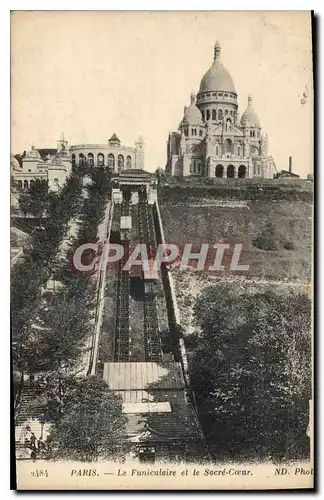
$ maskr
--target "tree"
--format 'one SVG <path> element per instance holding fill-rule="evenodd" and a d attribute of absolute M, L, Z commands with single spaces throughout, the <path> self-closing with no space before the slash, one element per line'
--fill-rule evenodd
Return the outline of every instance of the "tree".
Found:
<path fill-rule="evenodd" d="M 48 193 L 47 183 L 36 183 L 29 192 L 21 195 L 22 210 L 42 217 L 45 210 L 47 218 L 42 220 L 43 230 L 32 232 L 29 241 L 29 246 L 24 248 L 25 262 L 16 264 L 12 269 L 11 280 L 12 337 L 13 341 L 13 363 L 16 368 L 23 371 L 32 366 L 36 351 L 35 346 L 37 335 L 32 327 L 33 321 L 37 315 L 38 306 L 41 288 L 50 277 L 56 263 L 55 258 L 62 238 L 66 232 L 68 220 L 79 210 L 82 186 L 82 173 L 76 171 L 69 177 L 59 194 Z"/>
<path fill-rule="evenodd" d="M 29 336 L 29 341 L 26 345 L 24 360 L 28 365 L 29 372 L 37 372 L 47 370 L 58 370 L 64 367 L 73 367 L 76 362 L 80 361 L 86 340 L 90 337 L 92 331 L 89 320 L 88 306 L 83 297 L 76 296 L 71 298 L 65 289 L 62 291 L 58 291 L 44 307 L 40 309 L 32 332 L 34 334 Z"/>
<path fill-rule="evenodd" d="M 108 384 L 102 379 L 98 377 L 80 377 L 78 378 L 70 378 L 63 391 L 58 399 L 59 403 L 60 415 L 53 424 L 50 436 L 53 458 L 86 461 L 93 461 L 102 458 L 108 459 L 120 456 L 126 451 L 122 441 L 125 437 L 125 429 L 126 419 L 122 412 L 122 399 L 109 389 Z"/>
<path fill-rule="evenodd" d="M 262 293 L 239 293 L 227 284 L 210 288 L 196 304 L 195 315 L 202 330 L 198 340 L 199 346 L 193 356 L 191 367 L 191 380 L 195 388 L 198 405 L 207 434 L 215 449 L 229 455 L 249 454 L 250 458 L 258 458 L 267 456 L 286 457 L 306 456 L 308 452 L 308 441 L 305 435 L 308 419 L 308 400 L 311 396 L 310 300 L 305 294 L 297 292 L 278 294 L 269 291 Z"/>
<path fill-rule="evenodd" d="M 45 180 L 36 180 L 32 185 L 27 192 L 23 193 L 19 196 L 19 208 L 26 216 L 27 212 L 39 220 L 39 226 L 42 227 L 42 218 L 47 209 L 49 199 L 48 188 L 48 182 Z"/>

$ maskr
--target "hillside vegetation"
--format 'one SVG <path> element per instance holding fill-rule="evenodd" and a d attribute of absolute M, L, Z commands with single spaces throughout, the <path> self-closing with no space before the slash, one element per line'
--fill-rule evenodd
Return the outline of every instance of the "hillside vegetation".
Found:
<path fill-rule="evenodd" d="M 298 187 L 293 193 L 292 188 L 284 186 L 281 199 L 271 200 L 267 188 L 258 194 L 260 199 L 246 199 L 245 206 L 234 206 L 237 198 L 228 196 L 231 189 L 223 188 L 224 198 L 220 197 L 219 189 L 181 188 L 177 189 L 164 187 L 160 189 L 159 200 L 166 242 L 182 245 L 189 243 L 199 247 L 202 243 L 224 242 L 233 245 L 240 242 L 243 246 L 242 262 L 249 264 L 250 270 L 244 274 L 249 278 L 259 278 L 270 280 L 307 281 L 311 280 L 312 195 L 312 191 L 300 191 Z M 225 271 L 219 274 L 227 276 L 231 273 L 228 265 Z M 287 192 L 291 200 L 287 199 Z"/>

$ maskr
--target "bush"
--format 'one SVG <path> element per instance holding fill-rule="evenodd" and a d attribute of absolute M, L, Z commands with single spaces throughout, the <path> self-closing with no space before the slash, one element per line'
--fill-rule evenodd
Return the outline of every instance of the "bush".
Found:
<path fill-rule="evenodd" d="M 291 241 L 285 241 L 283 246 L 285 246 L 283 247 L 287 250 L 294 250 L 295 248 L 295 246 L 293 242 Z"/>
<path fill-rule="evenodd" d="M 308 401 L 311 397 L 311 302 L 306 294 L 294 291 L 277 294 L 270 291 L 251 293 L 238 292 L 233 286 L 221 284 L 208 288 L 196 303 L 194 313 L 201 330 L 198 346 L 190 359 L 190 375 L 192 387 L 195 392 L 200 418 L 209 443 L 209 447 L 215 458 L 246 459 L 305 459 L 309 453 L 309 441 L 305 433 L 308 422 Z"/>
<path fill-rule="evenodd" d="M 266 229 L 259 235 L 254 238 L 252 242 L 254 247 L 267 251 L 276 251 L 280 249 L 280 239 L 276 233 L 274 226 L 270 222 Z"/>

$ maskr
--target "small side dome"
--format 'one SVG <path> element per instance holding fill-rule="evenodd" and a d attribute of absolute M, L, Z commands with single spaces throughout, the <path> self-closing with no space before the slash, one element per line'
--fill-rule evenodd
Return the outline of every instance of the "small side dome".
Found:
<path fill-rule="evenodd" d="M 252 98 L 250 95 L 248 98 L 248 106 L 242 115 L 241 120 L 240 122 L 242 127 L 252 127 L 257 126 L 255 127 L 260 127 L 260 121 L 258 116 L 256 112 L 252 106 Z"/>
<path fill-rule="evenodd" d="M 13 170 L 20 170 L 20 168 L 21 168 L 19 163 L 17 159 L 12 155 L 11 156 L 11 161 L 10 159 L 11 166 Z"/>
<path fill-rule="evenodd" d="M 183 125 L 198 125 L 203 123 L 201 112 L 195 103 L 195 95 L 193 92 L 191 95 L 191 102 L 189 106 L 184 108 L 184 115 L 183 119 L 181 123 Z"/>
<path fill-rule="evenodd" d="M 57 153 L 51 161 L 51 166 L 65 167 L 64 166 L 64 165 L 61 158 Z"/>
<path fill-rule="evenodd" d="M 41 161 L 41 156 L 38 150 L 33 146 L 32 146 L 31 150 L 29 150 L 26 152 L 25 159 L 27 158 L 36 159 L 40 159 Z"/>

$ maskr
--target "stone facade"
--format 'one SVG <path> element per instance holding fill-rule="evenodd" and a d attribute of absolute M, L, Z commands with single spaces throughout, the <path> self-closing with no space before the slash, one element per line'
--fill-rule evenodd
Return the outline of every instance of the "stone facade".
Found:
<path fill-rule="evenodd" d="M 248 105 L 240 120 L 238 113 L 237 93 L 232 78 L 220 60 L 221 47 L 217 41 L 214 48 L 214 61 L 211 67 L 202 78 L 197 96 L 191 94 L 190 106 L 184 108 L 184 115 L 177 132 L 170 132 L 167 144 L 167 155 L 166 174 L 175 176 L 234 177 L 251 177 L 272 178 L 277 171 L 272 157 L 268 155 L 268 136 L 262 132 L 259 118 L 252 105 L 252 97 L 248 97 Z"/>
<path fill-rule="evenodd" d="M 25 153 L 21 161 L 21 165 L 19 169 L 13 167 L 13 161 L 11 164 L 12 167 L 11 174 L 15 182 L 17 191 L 30 188 L 35 183 L 40 180 L 47 180 L 48 182 L 49 189 L 55 191 L 59 190 L 64 184 L 67 178 L 70 174 L 72 170 L 72 164 L 67 141 L 60 139 L 57 144 L 57 148 L 55 154 L 48 154 L 43 158 L 38 150 L 33 147 Z"/>
<path fill-rule="evenodd" d="M 19 191 L 30 188 L 33 184 L 39 180 L 48 180 L 49 190 L 57 191 L 63 186 L 73 167 L 84 164 L 95 167 L 100 166 L 109 167 L 116 173 L 129 169 L 144 169 L 144 160 L 145 146 L 143 138 L 140 136 L 134 147 L 123 146 L 117 136 L 114 133 L 107 143 L 103 145 L 97 144 L 92 144 L 70 145 L 63 138 L 57 142 L 57 149 L 46 150 L 42 149 L 38 150 L 34 147 L 24 153 L 19 164 L 15 157 L 11 156 L 11 174 L 15 182 L 15 191 Z"/>
<path fill-rule="evenodd" d="M 124 146 L 116 135 L 114 133 L 107 144 L 88 144 L 72 145 L 70 149 L 72 164 L 78 165 L 85 162 L 89 165 L 96 166 L 103 166 L 111 168 L 116 173 L 128 169 L 144 169 L 144 156 L 145 146 L 143 138 L 140 136 L 135 144 L 135 147 Z"/>

